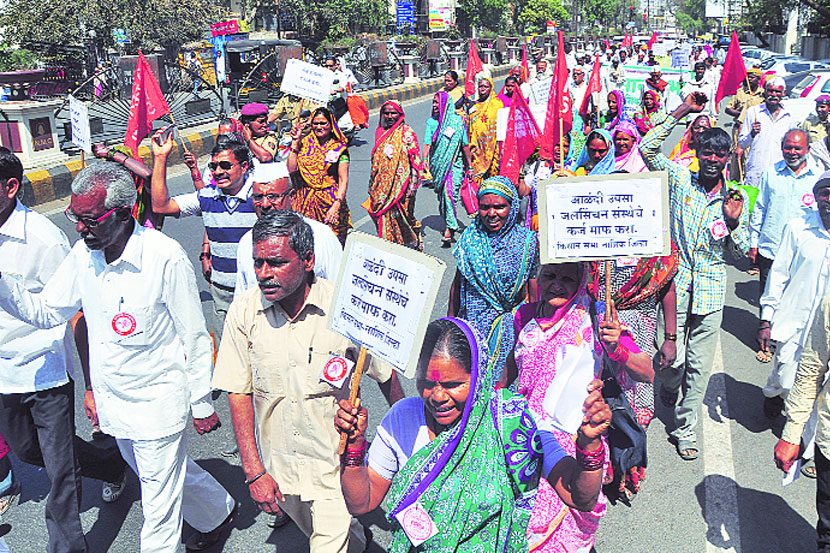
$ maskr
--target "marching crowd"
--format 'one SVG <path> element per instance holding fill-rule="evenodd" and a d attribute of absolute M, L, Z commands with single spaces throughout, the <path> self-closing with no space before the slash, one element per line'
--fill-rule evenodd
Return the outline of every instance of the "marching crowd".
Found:
<path fill-rule="evenodd" d="M 80 520 L 81 476 L 103 481 L 103 502 L 118 501 L 130 470 L 139 477 L 143 518 L 141 553 L 171 553 L 179 550 L 183 520 L 196 531 L 185 540 L 188 551 L 210 549 L 232 526 L 241 502 L 188 456 L 184 430 L 191 421 L 200 435 L 221 426 L 212 402 L 226 391 L 239 457 L 251 499 L 279 525 L 291 520 L 308 536 L 312 553 L 363 552 L 373 536 L 355 517 L 386 504 L 393 537 L 388 551 L 516 551 L 590 553 L 610 496 L 632 500 L 646 478 L 645 434 L 658 402 L 673 413 L 667 428 L 680 458 L 693 462 L 700 453 L 696 429 L 722 323 L 728 263 L 747 256 L 760 279 L 757 360 L 772 363 L 763 408 L 769 419 L 786 416 L 786 427 L 773 455 L 784 472 L 798 461 L 804 474 L 817 479 L 818 551 L 830 553 L 830 409 L 823 386 L 830 359 L 830 153 L 827 130 L 830 95 L 818 96 L 814 113 L 801 122 L 783 103 L 785 81 L 750 68 L 739 91 L 722 107 L 731 120 L 732 134 L 717 126 L 715 98 L 726 52 L 692 49 L 688 82 L 667 82 L 651 48 L 605 44 L 593 59 L 564 45 L 573 127 L 543 154 L 525 158 L 517 178 L 505 169 L 509 152 L 496 127 L 503 109 L 526 110 L 537 101 L 531 87 L 552 77 L 548 59 L 514 67 L 499 91 L 486 70 L 478 73 L 471 96 L 456 71 L 447 71 L 424 130 L 408 125 L 401 103 L 389 100 L 380 108 L 364 205 L 381 238 L 423 252 L 425 229 L 414 213 L 420 188 L 434 188 L 443 225 L 441 247 L 451 248 L 456 266 L 444 317 L 429 323 L 417 363 L 417 397 L 406 397 L 393 367 L 368 354 L 365 368 L 390 404 L 370 445 L 366 438 L 368 412 L 327 378 L 326 366 L 357 361 L 357 345 L 328 328 L 334 284 L 351 224 L 348 138 L 338 123 L 343 115 L 286 95 L 273 109 L 258 103 L 245 104 L 238 118 L 223 120 L 206 168 L 185 151 L 195 191 L 171 197 L 165 177 L 174 138 L 162 130 L 151 138 L 152 170 L 121 147 L 95 146 L 96 160 L 76 176 L 66 214 L 81 238 L 73 246 L 56 225 L 19 202 L 23 167 L 14 154 L 0 147 L 0 437 L 0 514 L 9 509 L 25 483 L 16 479 L 6 454 L 45 468 L 51 484 L 45 511 L 50 553 L 89 552 Z M 540 263 L 537 187 L 549 178 L 666 171 L 672 244 L 667 256 L 553 264 Z M 200 260 L 223 331 L 214 337 L 208 333 L 192 265 L 180 244 L 160 231 L 165 217 L 201 216 L 205 231 Z M 558 378 L 587 365 L 595 369 L 571 433 L 556 425 L 545 397 Z M 94 427 L 93 445 L 75 433 L 73 350 L 77 350 L 86 389 L 83 406 Z M 631 92 L 625 68 L 648 67 L 637 107 L 626 105 Z M 282 137 L 268 125 L 280 118 L 290 123 Z M 686 129 L 673 149 L 666 143 L 676 126 Z M 350 80 L 333 58 L 325 66 L 341 74 L 336 83 Z"/>

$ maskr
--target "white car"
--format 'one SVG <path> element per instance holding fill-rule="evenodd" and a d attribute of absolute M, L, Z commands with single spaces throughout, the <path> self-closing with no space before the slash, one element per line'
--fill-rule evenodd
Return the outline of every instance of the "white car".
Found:
<path fill-rule="evenodd" d="M 793 73 L 818 69 L 830 68 L 826 65 L 822 63 L 807 59 L 794 57 L 780 58 L 771 57 L 762 62 L 758 67 L 763 73 L 765 77 L 778 76 L 784 77 Z"/>
<path fill-rule="evenodd" d="M 830 69 L 826 70 L 814 71 L 808 74 L 799 82 L 793 87 L 789 94 L 790 98 L 802 98 L 812 100 L 823 94 L 830 94 Z"/>
<path fill-rule="evenodd" d="M 814 101 L 801 98 L 792 98 L 783 100 L 782 105 L 784 107 L 792 114 L 794 121 L 802 121 L 806 119 L 808 115 L 815 112 L 815 103 Z"/>
<path fill-rule="evenodd" d="M 759 48 L 751 47 L 753 48 L 742 49 L 742 55 L 746 67 L 752 67 L 760 63 L 765 59 L 774 55 L 775 55 L 775 52 Z"/>

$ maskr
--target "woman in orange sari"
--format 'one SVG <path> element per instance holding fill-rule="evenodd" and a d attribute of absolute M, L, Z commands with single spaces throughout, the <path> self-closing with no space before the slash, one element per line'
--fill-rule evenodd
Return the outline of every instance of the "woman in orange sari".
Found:
<path fill-rule="evenodd" d="M 697 116 L 689 126 L 683 135 L 680 141 L 674 148 L 669 155 L 669 159 L 685 166 L 691 171 L 696 172 L 699 170 L 699 166 L 696 154 L 696 150 L 697 140 L 703 132 L 712 127 L 713 123 L 711 119 L 708 115 L 701 114 Z"/>
<path fill-rule="evenodd" d="M 364 205 L 375 223 L 381 238 L 422 251 L 421 224 L 414 216 L 415 194 L 420 183 L 423 166 L 419 150 L 419 144 L 415 133 L 409 125 L 405 124 L 404 113 L 399 103 L 389 100 L 381 107 L 379 124 L 376 133 L 376 141 L 372 154 L 371 177 L 369 188 L 369 198 Z"/>
<path fill-rule="evenodd" d="M 312 132 L 303 138 L 303 128 L 298 122 L 291 130 L 292 143 L 287 162 L 288 169 L 295 181 L 297 190 L 294 205 L 295 210 L 305 216 L 329 225 L 333 230 L 342 244 L 345 243 L 346 235 L 351 226 L 350 214 L 346 199 L 348 183 L 349 156 L 346 139 L 337 125 L 328 109 L 322 107 L 315 110 L 311 118 Z"/>
<path fill-rule="evenodd" d="M 493 91 L 493 80 L 483 76 L 478 83 L 478 99 L 470 110 L 469 121 L 469 141 L 473 172 L 473 178 L 477 189 L 484 180 L 499 173 L 499 149 L 496 134 L 496 122 L 498 110 L 505 106 Z"/>

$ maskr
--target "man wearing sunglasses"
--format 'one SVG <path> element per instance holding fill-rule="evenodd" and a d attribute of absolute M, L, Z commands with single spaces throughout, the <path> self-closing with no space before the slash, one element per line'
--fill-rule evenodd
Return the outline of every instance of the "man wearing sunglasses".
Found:
<path fill-rule="evenodd" d="M 89 328 L 90 372 L 93 396 L 85 405 L 88 415 L 105 433 L 114 436 L 123 457 L 140 478 L 144 523 L 141 533 L 141 553 L 175 553 L 179 549 L 183 517 L 197 532 L 187 539 L 188 550 L 200 551 L 215 544 L 234 519 L 237 503 L 215 479 L 187 457 L 183 432 L 190 417 L 198 433 L 207 433 L 221 426 L 211 401 L 212 344 L 206 328 L 192 266 L 179 243 L 157 231 L 137 225 L 130 212 L 137 196 L 133 179 L 123 167 L 111 162 L 98 162 L 83 169 L 73 181 L 71 203 L 66 212 L 81 237 L 38 294 L 30 292 L 5 272 L 0 273 L 0 308 L 40 329 L 61 325 L 82 308 Z"/>
<path fill-rule="evenodd" d="M 237 268 L 237 246 L 241 237 L 252 228 L 257 219 L 251 194 L 251 184 L 245 180 L 249 169 L 249 150 L 244 143 L 233 141 L 222 141 L 212 149 L 212 158 L 208 165 L 215 183 L 207 185 L 196 192 L 170 197 L 166 181 L 166 164 L 173 147 L 173 141 L 170 137 L 160 145 L 155 140 L 161 133 L 156 133 L 151 143 L 155 159 L 151 186 L 154 213 L 176 216 L 202 215 L 207 237 L 200 258 L 203 263 L 203 272 L 211 284 L 210 291 L 214 301 L 214 308 L 217 319 L 217 328 L 223 328 L 225 315 L 233 297 Z"/>
<path fill-rule="evenodd" d="M 63 553 L 87 551 L 79 514 L 82 476 L 105 480 L 103 501 L 114 502 L 123 492 L 127 467 L 113 440 L 98 440 L 95 446 L 76 436 L 74 416 L 75 387 L 73 380 L 68 328 L 65 322 L 48 329 L 38 329 L 0 309 L 0 341 L 4 350 L 0 360 L 0 431 L 14 453 L 24 462 L 46 468 L 51 484 L 46 506 L 49 551 Z M 23 179 L 23 168 L 19 159 L 6 148 L 0 147 L 0 274 L 17 282 L 21 288 L 33 292 L 39 291 L 52 276 L 71 250 L 65 234 L 45 217 L 16 201 Z M 0 498 L 20 493 L 20 485 L 5 466 L 0 465 Z M 86 326 L 79 323 L 76 341 L 86 377 L 88 373 L 87 355 Z"/>
<path fill-rule="evenodd" d="M 252 196 L 257 217 L 261 218 L 265 214 L 284 209 L 292 209 L 295 190 L 285 162 L 257 164 L 250 178 L 252 185 Z M 343 251 L 339 241 L 329 226 L 312 219 L 303 216 L 304 221 L 311 227 L 314 240 L 315 262 L 314 271 L 315 275 L 333 282 L 336 278 Z M 257 281 L 254 269 L 253 256 L 252 229 L 240 239 L 237 254 L 237 271 L 235 289 L 235 297 L 245 290 L 257 286 Z"/>

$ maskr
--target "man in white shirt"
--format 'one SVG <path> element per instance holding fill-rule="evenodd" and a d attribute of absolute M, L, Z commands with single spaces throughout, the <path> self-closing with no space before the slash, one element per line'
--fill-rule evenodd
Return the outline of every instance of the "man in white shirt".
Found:
<path fill-rule="evenodd" d="M 758 340 L 762 348 L 768 347 L 771 339 L 779 344 L 774 368 L 763 390 L 765 414 L 771 418 L 779 415 L 788 392 L 793 384 L 805 334 L 809 328 L 818 303 L 825 293 L 828 272 L 830 272 L 830 219 L 825 212 L 830 205 L 830 173 L 824 173 L 814 185 L 812 192 L 817 202 L 819 210 L 810 210 L 807 214 L 792 219 L 786 224 L 783 235 L 770 271 L 765 290 L 760 300 L 761 308 L 761 322 L 758 332 Z"/>
<path fill-rule="evenodd" d="M 706 69 L 706 64 L 703 62 L 698 62 L 694 64 L 693 78 L 684 84 L 681 93 L 681 97 L 684 98 L 691 94 L 696 92 L 703 93 L 709 101 L 706 108 L 703 113 L 713 116 L 715 103 L 715 89 L 708 77 Z"/>
<path fill-rule="evenodd" d="M 794 117 L 781 103 L 787 85 L 781 77 L 774 77 L 765 84 L 765 103 L 747 108 L 745 119 L 738 137 L 738 145 L 745 150 L 749 149 L 746 158 L 746 169 L 744 179 L 744 184 L 759 187 L 761 175 L 766 168 L 783 159 L 780 145 L 786 131 L 798 125 Z"/>
<path fill-rule="evenodd" d="M 569 86 L 571 95 L 573 100 L 572 106 L 575 114 L 578 112 L 582 105 L 583 100 L 587 90 L 587 84 L 585 80 L 584 66 L 580 65 L 575 65 L 571 71 L 572 81 Z"/>
<path fill-rule="evenodd" d="M 257 164 L 250 178 L 252 185 L 252 196 L 257 217 L 261 218 L 264 214 L 283 209 L 291 209 L 295 193 L 295 189 L 291 180 L 285 162 Z M 341 244 L 329 226 L 312 219 L 303 216 L 303 220 L 311 227 L 314 239 L 315 261 L 314 272 L 316 276 L 332 281 L 336 280 L 343 252 Z M 235 290 L 235 297 L 249 288 L 257 286 L 257 282 L 253 260 L 252 229 L 240 239 L 237 255 L 237 274 Z"/>
<path fill-rule="evenodd" d="M 68 324 L 40 330 L 0 310 L 0 341 L 3 350 L 0 356 L 0 431 L 16 456 L 24 462 L 46 468 L 51 484 L 46 506 L 49 551 L 57 553 L 79 553 L 88 551 L 80 518 L 81 476 L 104 480 L 104 501 L 111 502 L 118 498 L 123 490 L 127 466 L 116 447 L 98 448 L 76 436 L 74 416 L 74 388 Z M 23 178 L 23 168 L 19 159 L 7 149 L 0 147 L 0 273 L 18 282 L 21 287 L 32 292 L 39 291 L 65 258 L 70 249 L 66 235 L 45 217 L 24 207 L 17 199 Z M 87 343 L 78 343 L 83 356 Z M 10 482 L 12 487 L 16 486 L 19 494 L 19 482 Z"/>
<path fill-rule="evenodd" d="M 761 177 L 758 196 L 750 220 L 750 261 L 758 267 L 760 275 L 760 295 L 764 294 L 768 273 L 777 252 L 785 226 L 791 219 L 804 215 L 815 209 L 815 200 L 812 193 L 812 187 L 823 172 L 809 155 L 810 149 L 809 138 L 805 131 L 796 128 L 786 131 L 781 147 L 783 159 L 765 170 Z"/>
<path fill-rule="evenodd" d="M 85 409 L 102 431 L 115 437 L 122 455 L 140 478 L 144 522 L 141 533 L 141 553 L 174 553 L 179 550 L 183 517 L 197 532 L 187 540 L 187 549 L 199 551 L 216 544 L 237 513 L 235 501 L 213 477 L 188 458 L 183 434 L 190 415 L 200 435 L 220 427 L 210 397 L 212 346 L 205 324 L 192 267 L 179 243 L 159 232 L 137 225 L 130 212 L 137 197 L 133 179 L 121 165 L 103 161 L 84 168 L 73 181 L 71 203 L 66 213 L 82 237 L 38 293 L 31 293 L 6 273 L 0 273 L 0 309 L 41 329 L 62 325 L 82 308 L 90 331 L 90 368 L 93 400 Z"/>

